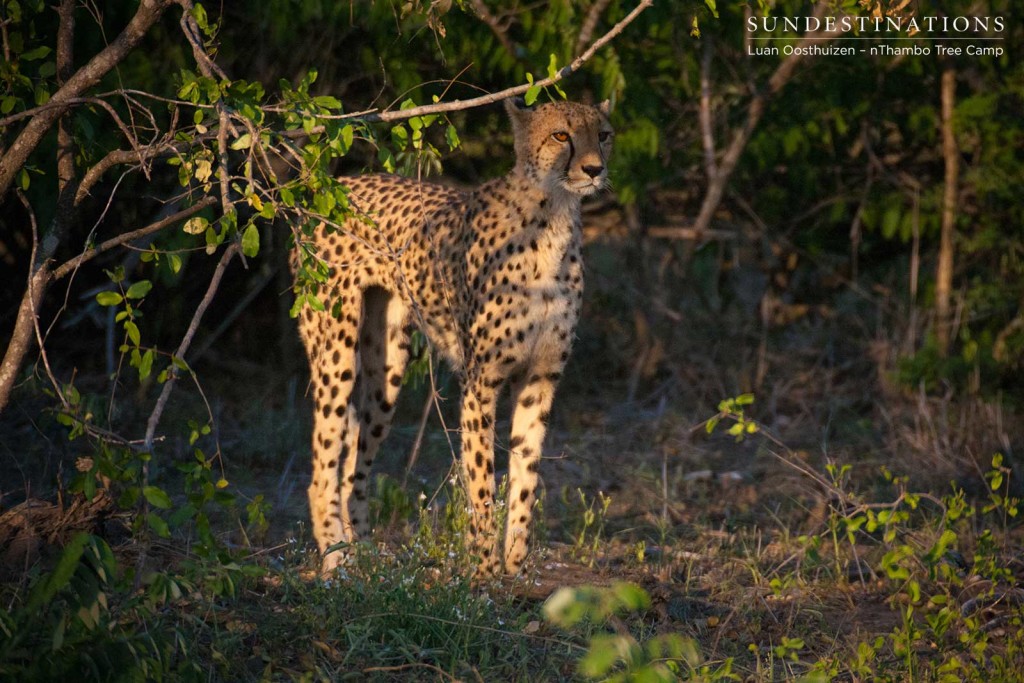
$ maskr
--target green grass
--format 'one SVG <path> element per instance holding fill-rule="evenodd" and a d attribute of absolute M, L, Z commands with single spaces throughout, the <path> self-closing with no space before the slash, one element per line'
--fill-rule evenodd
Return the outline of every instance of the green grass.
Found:
<path fill-rule="evenodd" d="M 462 489 L 449 483 L 433 492 L 402 485 L 395 475 L 374 479 L 375 542 L 355 545 L 342 574 L 323 581 L 296 505 L 276 511 L 221 484 L 220 463 L 196 456 L 172 477 L 145 486 L 131 453 L 101 452 L 73 490 L 89 491 L 81 482 L 101 473 L 109 478 L 131 514 L 133 541 L 113 547 L 97 535 L 75 535 L 56 556 L 8 579 L 0 588 L 0 680 L 166 680 L 277 681 L 391 680 L 498 681 L 614 680 L 1012 681 L 1024 670 L 1024 592 L 1021 588 L 1019 503 L 1010 468 L 999 455 L 991 459 L 970 496 L 957 486 L 940 496 L 885 468 L 820 463 L 791 448 L 749 417 L 747 399 L 721 402 L 717 428 L 694 448 L 673 440 L 686 422 L 659 418 L 656 453 L 623 459 L 634 432 L 589 425 L 561 441 L 573 464 L 549 460 L 535 551 L 524 576 L 476 584 L 462 542 L 467 522 Z M 601 452 L 614 453 L 618 480 L 606 476 Z M 737 470 L 745 458 L 747 475 L 720 476 Z M 700 477 L 703 459 L 718 465 Z"/>

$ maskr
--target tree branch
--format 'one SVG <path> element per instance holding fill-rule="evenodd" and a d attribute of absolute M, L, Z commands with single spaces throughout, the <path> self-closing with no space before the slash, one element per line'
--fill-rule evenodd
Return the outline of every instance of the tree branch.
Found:
<path fill-rule="evenodd" d="M 58 9 L 59 17 L 56 56 L 56 73 L 59 86 L 63 85 L 73 74 L 73 54 L 75 19 L 74 14 L 75 0 L 62 0 Z M 63 194 L 73 180 L 75 175 L 74 152 L 74 140 L 68 129 L 69 118 L 66 114 L 66 109 L 62 109 L 58 125 L 57 166 L 58 192 Z"/>
<path fill-rule="evenodd" d="M 940 94 L 942 147 L 944 162 L 944 180 L 942 200 L 940 246 L 936 270 L 935 297 L 935 333 L 940 355 L 944 358 L 948 353 L 952 335 L 951 308 L 950 304 L 954 265 L 955 236 L 959 167 L 959 151 L 955 134 L 954 121 L 956 82 L 956 68 L 950 60 L 944 65 L 941 77 Z"/>
<path fill-rule="evenodd" d="M 183 13 L 180 23 L 184 35 L 192 48 L 198 68 L 203 75 L 214 80 L 230 80 L 227 75 L 210 57 L 202 42 L 202 32 L 194 16 L 194 6 L 191 0 L 175 0 L 182 9 Z"/>
<path fill-rule="evenodd" d="M 172 0 L 141 0 L 138 10 L 124 30 L 110 44 L 70 77 L 51 97 L 51 102 L 66 105 L 68 101 L 79 96 L 86 90 L 94 85 L 111 70 L 137 45 L 163 12 L 172 4 Z M 36 115 L 29 121 L 0 159 L 0 196 L 5 194 L 14 178 L 46 133 L 66 108 L 55 106 Z"/>
<path fill-rule="evenodd" d="M 195 204 L 142 228 L 113 237 L 67 261 L 52 272 L 51 280 L 59 280 L 71 273 L 86 262 L 111 249 L 157 232 L 195 214 L 204 209 L 217 203 L 216 197 L 207 196 Z"/>
<path fill-rule="evenodd" d="M 359 112 L 339 118 L 360 118 L 368 122 L 386 122 L 403 120 L 420 116 L 466 110 L 498 102 L 508 98 L 524 94 L 532 87 L 538 86 L 543 87 L 559 82 L 576 72 L 593 57 L 595 53 L 616 37 L 645 10 L 653 5 L 653 0 L 641 0 L 635 8 L 605 34 L 597 40 L 582 54 L 578 56 L 568 65 L 559 70 L 555 75 L 536 81 L 533 85 L 523 84 L 494 93 L 464 100 L 457 100 L 424 105 L 403 110 Z M 314 127 L 313 132 L 323 132 L 325 127 Z"/>
<path fill-rule="evenodd" d="M 711 65 L 713 53 L 711 43 L 711 34 L 702 37 L 702 54 L 700 74 L 700 99 L 699 118 L 705 161 L 705 170 L 709 182 L 713 181 L 718 173 L 712 118 L 711 95 Z"/>
<path fill-rule="evenodd" d="M 19 306 L 14 329 L 0 365 L 0 413 L 6 407 L 13 389 L 17 372 L 30 346 L 35 327 L 34 312 L 38 309 L 48 281 L 49 272 L 44 269 L 32 269 L 29 274 L 26 289 Z M 25 206 L 28 213 L 33 238 L 32 245 L 32 257 L 34 262 L 38 247 L 38 231 L 34 212 L 23 194 L 18 191 L 18 197 Z"/>
<path fill-rule="evenodd" d="M 610 0 L 596 0 L 589 10 L 582 26 L 576 42 L 575 50 L 577 53 L 584 49 L 590 42 L 600 16 L 604 11 L 610 2 Z"/>
<path fill-rule="evenodd" d="M 515 47 L 509 39 L 506 31 L 500 24 L 498 20 L 488 9 L 482 0 L 472 0 L 471 4 L 474 11 L 481 20 L 487 25 L 509 55 L 515 58 L 516 54 Z"/>
<path fill-rule="evenodd" d="M 796 52 L 785 58 L 776 69 L 763 89 L 755 93 L 747 108 L 747 118 L 743 125 L 735 132 L 729 145 L 719 163 L 715 176 L 711 179 L 699 213 L 692 227 L 697 238 L 709 227 L 713 216 L 721 202 L 727 184 L 751 136 L 766 108 L 767 102 L 785 86 L 793 76 L 797 66 L 807 58 Z M 801 39 L 800 46 L 822 45 L 832 41 L 839 34 L 820 31 L 806 33 Z M 815 16 L 821 18 L 828 7 L 827 3 L 819 3 L 815 10 Z"/>
<path fill-rule="evenodd" d="M 238 242 L 232 242 L 224 251 L 204 296 L 197 308 L 187 330 L 174 354 L 175 358 L 183 360 L 192 342 L 201 320 L 215 295 L 227 266 L 235 255 L 240 254 L 240 246 Z M 170 372 L 155 406 L 147 421 L 147 427 L 143 446 L 146 451 L 151 451 L 156 431 L 177 377 L 177 371 L 176 366 L 172 365 Z"/>

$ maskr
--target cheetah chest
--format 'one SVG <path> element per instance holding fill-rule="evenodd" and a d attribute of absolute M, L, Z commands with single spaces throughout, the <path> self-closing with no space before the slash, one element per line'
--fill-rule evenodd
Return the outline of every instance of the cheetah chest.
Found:
<path fill-rule="evenodd" d="M 476 354 L 477 361 L 487 365 L 495 364 L 509 370 L 547 360 L 564 362 L 578 316 L 583 284 L 579 234 L 570 217 L 545 223 L 543 229 L 525 229 L 517 232 L 491 257 L 492 269 L 484 273 L 484 287 L 478 290 L 478 308 L 470 333 L 475 346 L 483 351 Z"/>

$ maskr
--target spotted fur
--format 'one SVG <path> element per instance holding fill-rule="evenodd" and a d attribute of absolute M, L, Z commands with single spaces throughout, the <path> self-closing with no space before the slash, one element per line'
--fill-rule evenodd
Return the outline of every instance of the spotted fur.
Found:
<path fill-rule="evenodd" d="M 568 357 L 581 302 L 583 275 L 579 205 L 582 198 L 605 186 L 612 136 L 607 107 L 555 102 L 529 109 L 519 100 L 505 102 L 514 133 L 516 165 L 508 175 L 466 192 L 389 174 L 342 178 L 357 216 L 348 220 L 340 231 L 316 230 L 313 247 L 330 266 L 331 277 L 322 290 L 326 312 L 305 308 L 300 315 L 300 330 L 310 362 L 314 405 L 313 472 L 309 495 L 314 535 L 323 555 L 324 572 L 336 568 L 341 553 L 326 553 L 332 545 L 369 535 L 367 484 L 372 462 L 389 428 L 409 352 L 408 325 L 418 326 L 457 372 L 462 388 L 461 435 L 462 475 L 472 504 L 471 547 L 480 559 L 480 573 L 517 572 L 525 558 L 543 439 L 555 388 Z M 508 521 L 501 555 L 494 520 L 495 411 L 498 392 L 508 382 L 514 405 L 508 448 L 510 464 Z"/>

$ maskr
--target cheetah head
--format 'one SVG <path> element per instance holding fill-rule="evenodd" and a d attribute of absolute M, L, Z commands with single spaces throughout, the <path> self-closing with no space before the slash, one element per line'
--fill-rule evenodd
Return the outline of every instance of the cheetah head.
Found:
<path fill-rule="evenodd" d="M 547 103 L 534 107 L 527 107 L 521 98 L 505 99 L 505 106 L 513 126 L 517 170 L 539 183 L 550 193 L 560 191 L 576 197 L 587 196 L 603 188 L 607 182 L 607 162 L 610 155 L 614 134 L 608 119 L 609 109 L 608 100 L 597 106 L 566 102 Z"/>

